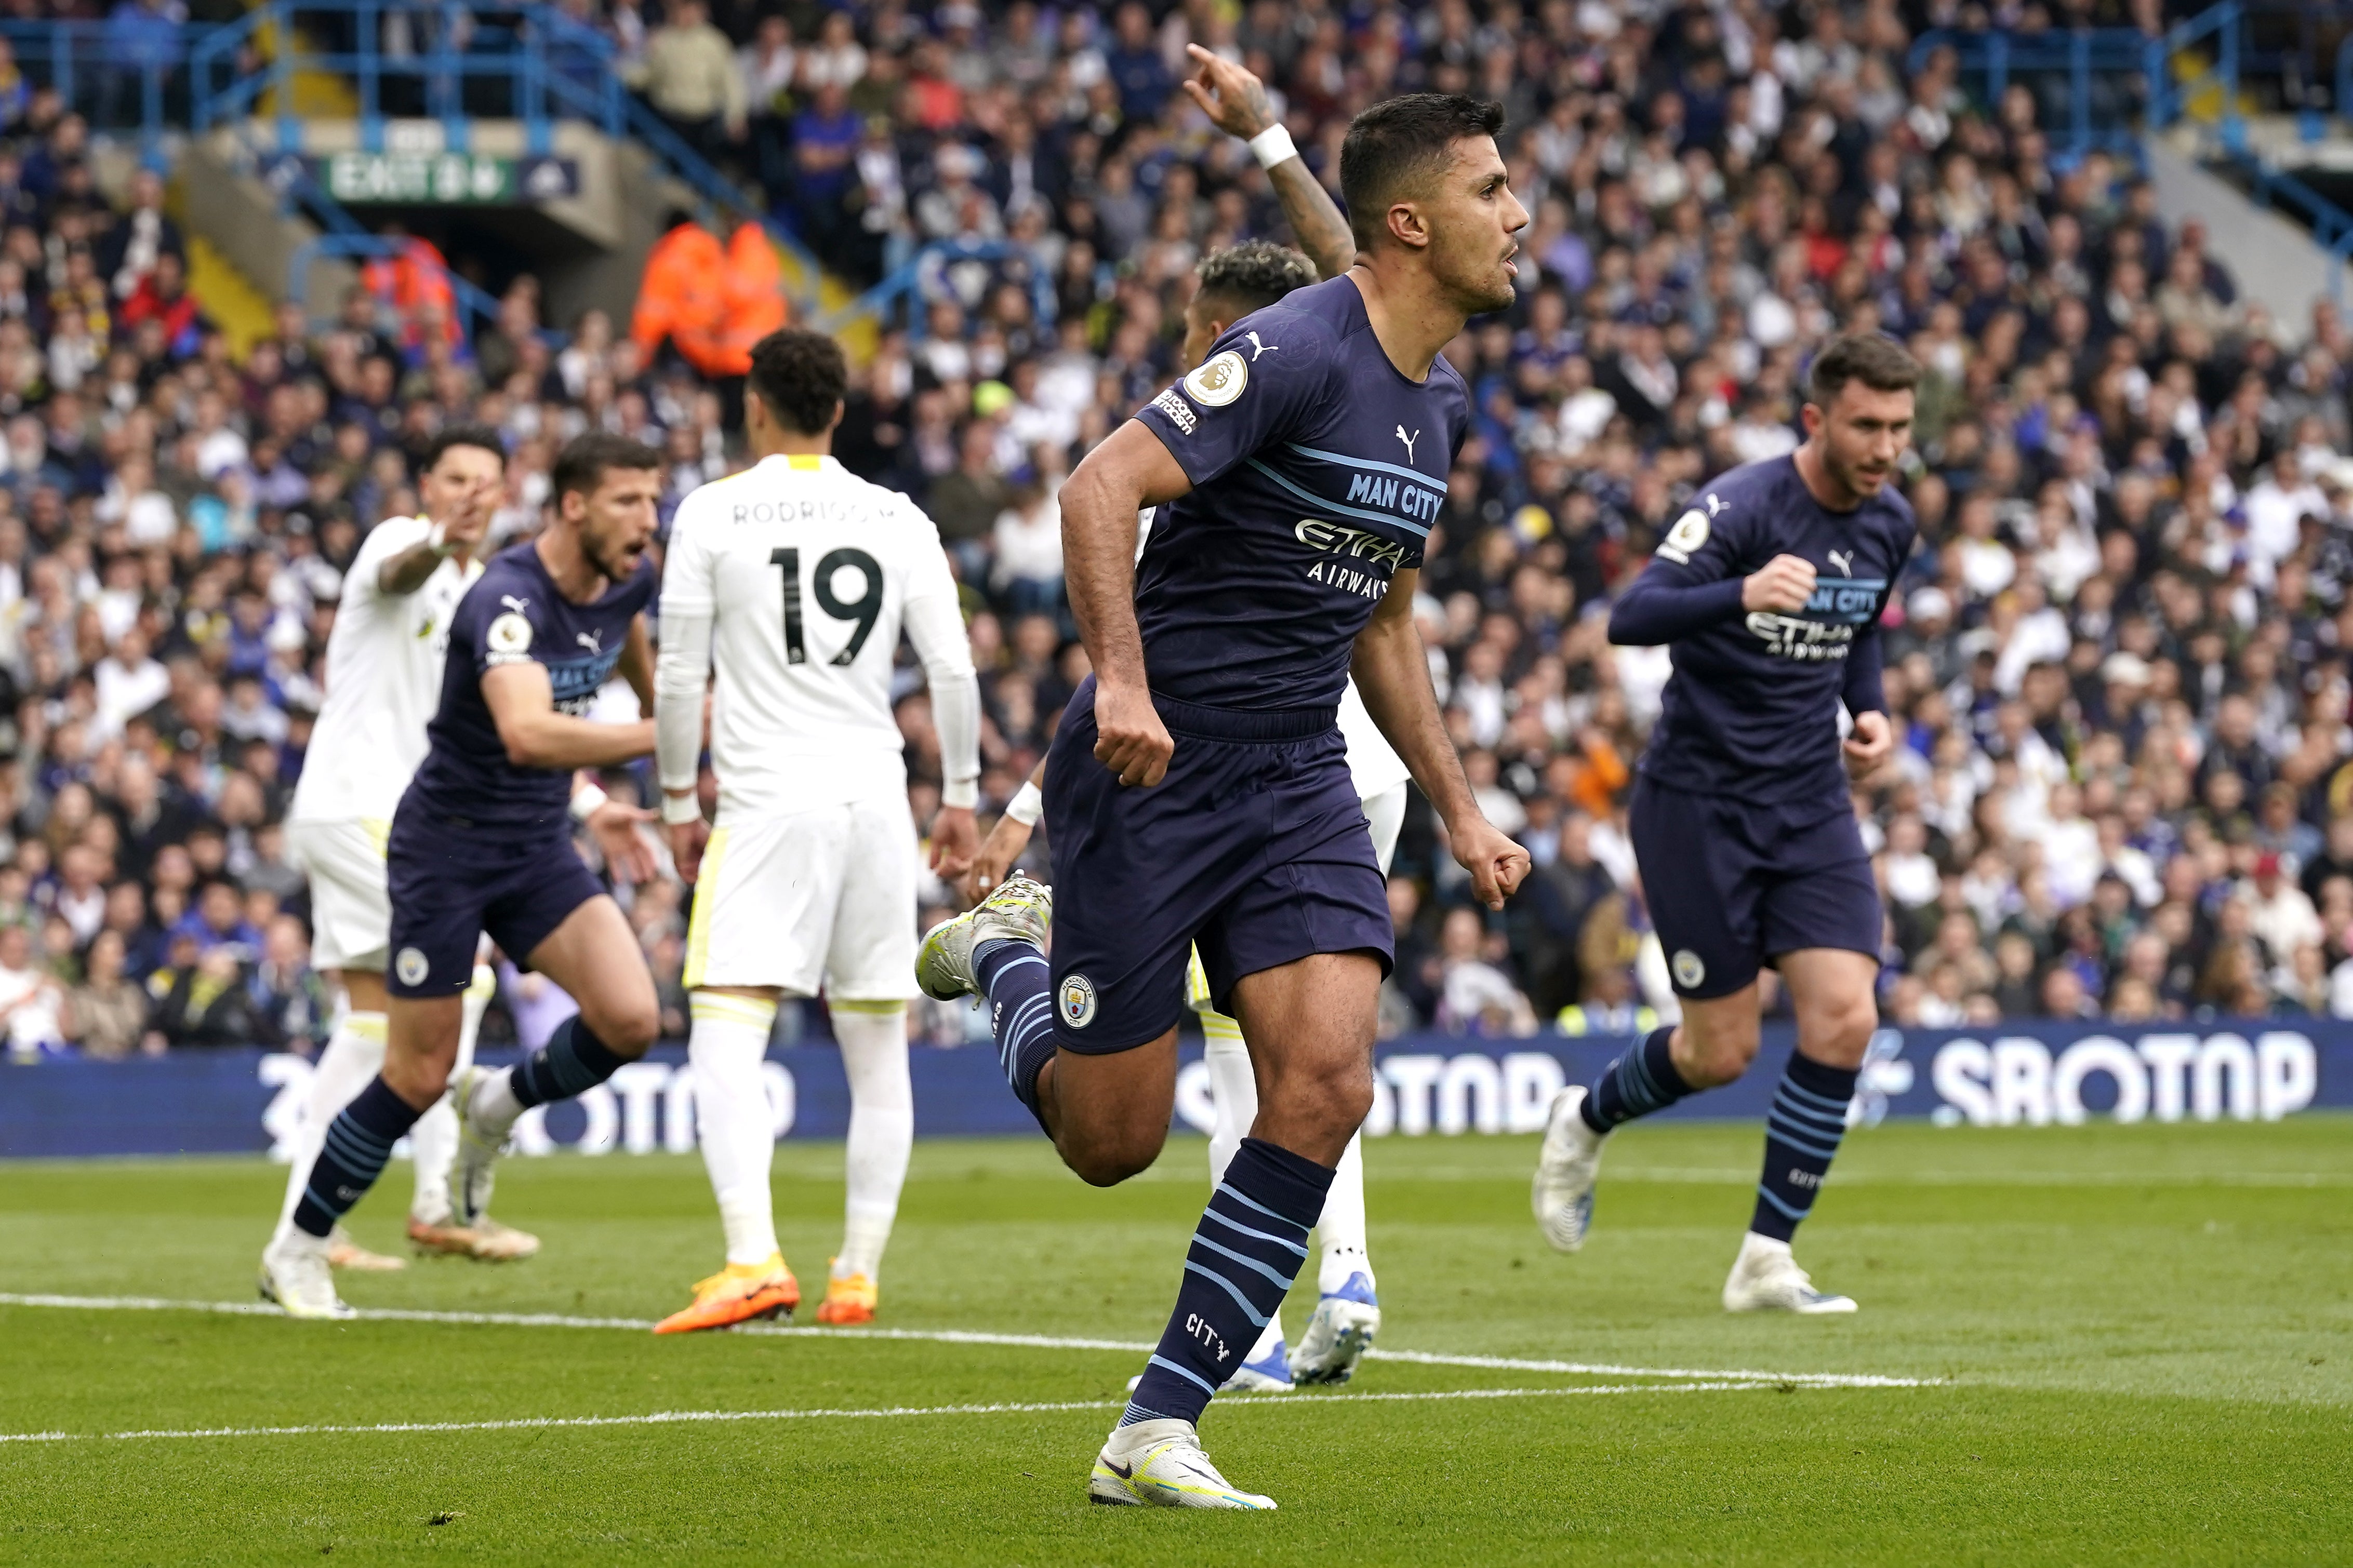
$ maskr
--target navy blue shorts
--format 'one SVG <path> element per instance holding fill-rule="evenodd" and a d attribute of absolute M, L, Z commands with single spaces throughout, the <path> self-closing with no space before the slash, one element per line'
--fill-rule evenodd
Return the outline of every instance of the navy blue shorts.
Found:
<path fill-rule="evenodd" d="M 1383 879 L 1331 708 L 1261 712 L 1212 709 L 1156 696 L 1154 700 L 1176 745 L 1165 779 L 1153 788 L 1127 787 L 1092 753 L 1097 740 L 1092 678 L 1071 699 L 1050 750 L 1043 798 L 1056 901 L 1050 949 L 1058 1045 L 1079 1054 L 1109 1054 L 1142 1046 L 1167 1032 L 1185 1010 L 1189 950 L 1198 942 L 1215 1006 L 1227 1011 L 1238 979 L 1320 952 L 1370 951 L 1389 971 L 1393 936 Z"/>
<path fill-rule="evenodd" d="M 391 913 L 386 986 L 392 995 L 409 998 L 454 996 L 470 983 L 480 935 L 485 931 L 510 957 L 522 963 L 577 907 L 606 891 L 574 847 L 565 817 L 542 827 L 478 826 L 432 810 L 406 795 L 394 819 L 385 851 Z"/>
<path fill-rule="evenodd" d="M 1730 994 L 1751 983 L 1763 964 L 1790 952 L 1812 948 L 1851 950 L 1879 957 L 1883 930 L 1882 905 L 1869 858 L 1852 813 L 1825 816 L 1819 805 L 1800 808 L 1766 806 L 1663 786 L 1639 777 L 1630 805 L 1630 829 L 1645 896 L 1677 994 L 1698 1000 Z"/>

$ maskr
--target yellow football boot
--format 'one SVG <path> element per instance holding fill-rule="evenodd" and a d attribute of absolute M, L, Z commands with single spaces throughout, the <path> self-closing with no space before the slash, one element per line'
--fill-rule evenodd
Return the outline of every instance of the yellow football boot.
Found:
<path fill-rule="evenodd" d="M 844 1275 L 832 1274 L 829 1269 L 827 1293 L 817 1312 L 817 1322 L 830 1326 L 851 1326 L 866 1324 L 873 1321 L 879 1300 L 879 1289 L 872 1278 L 861 1273 Z"/>
<path fill-rule="evenodd" d="M 753 1320 L 787 1316 L 799 1305 L 800 1289 L 779 1252 L 759 1265 L 727 1265 L 722 1272 L 696 1283 L 694 1303 L 658 1323 L 652 1331 L 660 1334 L 723 1328 Z"/>

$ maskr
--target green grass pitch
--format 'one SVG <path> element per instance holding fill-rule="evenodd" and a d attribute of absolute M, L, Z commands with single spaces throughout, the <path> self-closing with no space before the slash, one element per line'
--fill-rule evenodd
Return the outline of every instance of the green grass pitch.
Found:
<path fill-rule="evenodd" d="M 245 1302 L 283 1173 L 256 1160 L 0 1164 L 0 1434 L 66 1436 L 0 1442 L 0 1563 L 610 1562 L 1026 1564 L 2320 1562 L 2353 1558 L 2353 1122 L 2319 1115 L 2281 1124 L 1947 1131 L 1897 1125 L 1852 1134 L 1799 1248 L 1819 1280 L 1862 1301 L 1851 1319 L 1730 1319 L 1715 1300 L 1748 1210 L 1760 1131 L 1743 1124 L 1634 1127 L 1613 1142 L 1587 1249 L 1567 1259 L 1546 1249 L 1525 1210 L 1530 1139 L 1385 1140 L 1368 1149 L 1369 1205 L 1388 1350 L 1456 1358 L 1371 1360 L 1347 1390 L 1218 1404 L 1204 1424 L 1208 1448 L 1235 1481 L 1279 1499 L 1272 1516 L 1089 1508 L 1082 1481 L 1141 1352 L 802 1333 L 655 1338 L 638 1329 L 382 1319 L 327 1326 L 242 1313 L 25 1304 L 33 1296 Z M 1205 1188 L 1203 1144 L 1186 1138 L 1124 1189 L 1088 1190 L 1028 1141 L 921 1143 L 884 1279 L 884 1326 L 1145 1343 L 1156 1336 Z M 717 1223 L 698 1161 L 622 1157 L 510 1162 L 499 1212 L 546 1238 L 540 1258 L 503 1268 L 441 1260 L 343 1282 L 361 1308 L 649 1321 L 718 1261 Z M 780 1231 L 804 1281 L 819 1281 L 839 1223 L 839 1148 L 787 1145 L 776 1162 Z M 408 1175 L 397 1167 L 353 1222 L 363 1242 L 393 1247 Z M 1662 1375 L 1711 1369 L 1918 1380 L 1912 1387 Z M 1577 1373 L 1461 1363 L 1477 1356 L 1645 1370 Z M 752 1419 L 642 1422 L 659 1413 L 761 1413 Z M 420 1427 L 256 1434 L 255 1427 Z"/>

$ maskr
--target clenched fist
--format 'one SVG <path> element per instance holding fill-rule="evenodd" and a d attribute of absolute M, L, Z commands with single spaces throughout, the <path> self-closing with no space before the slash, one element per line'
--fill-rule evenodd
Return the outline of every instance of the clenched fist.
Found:
<path fill-rule="evenodd" d="M 1817 575 L 1815 565 L 1796 555 L 1783 554 L 1774 557 L 1766 566 L 1744 580 L 1741 596 L 1743 610 L 1794 613 L 1803 609 L 1812 595 Z"/>

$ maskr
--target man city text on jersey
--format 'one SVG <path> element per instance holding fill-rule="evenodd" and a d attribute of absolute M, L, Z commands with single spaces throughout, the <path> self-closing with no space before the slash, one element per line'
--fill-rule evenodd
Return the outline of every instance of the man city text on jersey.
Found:
<path fill-rule="evenodd" d="M 1229 329 L 1206 362 L 1137 413 L 1176 458 L 1195 487 L 1156 520 L 1137 568 L 1135 602 L 1153 690 L 1213 707 L 1278 709 L 1336 705 L 1345 686 L 1352 644 L 1398 570 L 1419 566 L 1424 542 L 1443 505 L 1451 465 L 1468 429 L 1469 398 L 1461 376 L 1441 358 L 1419 384 L 1400 374 L 1374 334 L 1357 286 L 1345 278 L 1300 289 Z"/>
<path fill-rule="evenodd" d="M 1716 478 L 1671 528 L 1641 580 L 1680 590 L 1712 587 L 1728 599 L 1725 615 L 1672 640 L 1673 668 L 1641 770 L 1660 784 L 1760 802 L 1818 804 L 1824 811 L 1843 809 L 1848 795 L 1835 720 L 1858 639 L 1876 634 L 1876 621 L 1913 546 L 1915 526 L 1908 503 L 1890 487 L 1845 513 L 1823 507 L 1806 486 L 1791 457 L 1742 466 Z M 1806 606 L 1797 612 L 1744 611 L 1738 605 L 1739 582 L 1784 553 L 1813 564 L 1817 582 Z"/>

